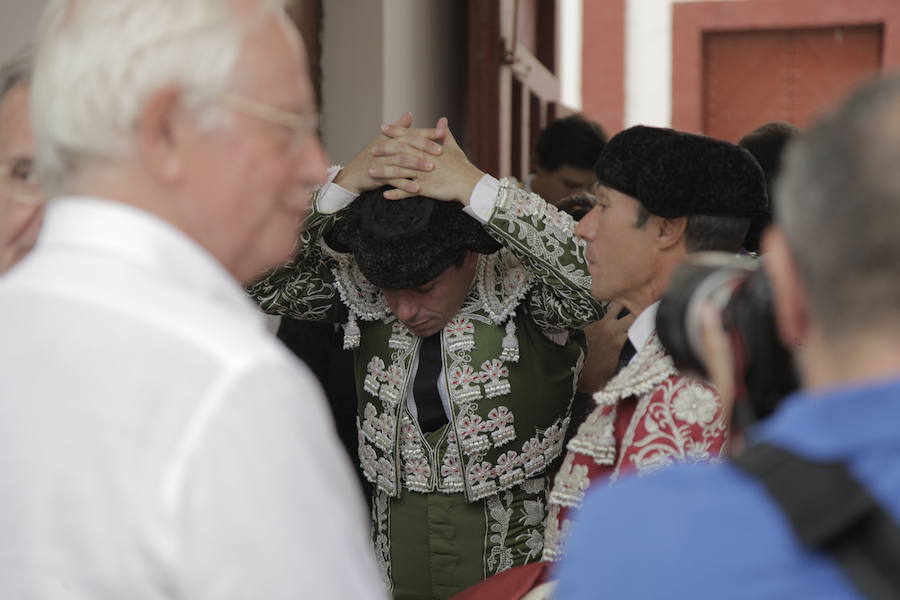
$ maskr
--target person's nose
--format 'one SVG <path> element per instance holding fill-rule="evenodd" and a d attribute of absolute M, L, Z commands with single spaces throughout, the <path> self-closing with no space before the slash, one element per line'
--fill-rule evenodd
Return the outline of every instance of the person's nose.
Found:
<path fill-rule="evenodd" d="M 327 179 L 327 171 L 329 164 L 328 158 L 317 135 L 312 135 L 310 139 L 304 144 L 304 148 L 297 154 L 297 177 L 300 182 L 306 186 L 312 186 L 324 184 Z"/>
<path fill-rule="evenodd" d="M 400 321 L 406 323 L 413 322 L 419 311 L 418 304 L 410 297 L 406 294 L 400 293 L 397 297 L 395 310 L 395 314 Z"/>
<path fill-rule="evenodd" d="M 575 232 L 576 236 L 587 241 L 593 241 L 598 220 L 600 217 L 600 211 L 599 207 L 595 206 L 577 224 Z"/>

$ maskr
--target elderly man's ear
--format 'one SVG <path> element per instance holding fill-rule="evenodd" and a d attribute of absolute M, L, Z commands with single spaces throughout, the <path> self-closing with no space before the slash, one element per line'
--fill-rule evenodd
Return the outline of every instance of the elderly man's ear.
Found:
<path fill-rule="evenodd" d="M 183 155 L 187 132 L 181 101 L 182 93 L 176 86 L 170 86 L 154 94 L 143 106 L 137 126 L 136 145 L 137 154 L 147 171 L 161 183 L 170 184 L 182 177 L 184 164 Z"/>

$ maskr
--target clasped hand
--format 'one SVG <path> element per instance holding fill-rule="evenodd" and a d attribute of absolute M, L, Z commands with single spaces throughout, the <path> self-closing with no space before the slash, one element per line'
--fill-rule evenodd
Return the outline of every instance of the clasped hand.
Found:
<path fill-rule="evenodd" d="M 421 195 L 448 201 L 457 201 L 467 204 L 472 191 L 484 174 L 469 162 L 450 131 L 446 117 L 439 119 L 435 128 L 419 129 L 412 128 L 412 114 L 406 113 L 395 123 L 382 127 L 382 132 L 353 159 L 334 181 L 352 192 L 357 193 L 389 184 L 395 188 L 385 193 L 387 199 L 400 199 Z"/>

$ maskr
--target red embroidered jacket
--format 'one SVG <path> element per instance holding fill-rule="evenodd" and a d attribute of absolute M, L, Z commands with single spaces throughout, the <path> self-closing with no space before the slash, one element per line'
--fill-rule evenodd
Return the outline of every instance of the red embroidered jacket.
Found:
<path fill-rule="evenodd" d="M 553 484 L 545 533 L 543 558 L 550 561 L 559 560 L 571 526 L 570 511 L 580 506 L 589 485 L 608 485 L 624 474 L 634 470 L 638 475 L 655 471 L 677 462 L 704 461 L 720 458 L 724 452 L 727 435 L 727 419 L 715 388 L 700 381 L 679 375 L 654 333 L 636 357 L 594 397 L 597 407 L 570 441 L 564 462 Z"/>
<path fill-rule="evenodd" d="M 631 362 L 594 396 L 597 406 L 570 441 L 564 461 L 554 481 L 549 498 L 549 508 L 544 537 L 543 562 L 517 567 L 495 576 L 457 596 L 453 600 L 484 598 L 513 600 L 519 598 L 535 585 L 547 579 L 550 562 L 560 558 L 571 528 L 571 511 L 580 506 L 589 486 L 610 485 L 622 475 L 632 472 L 638 475 L 655 471 L 677 462 L 714 460 L 722 457 L 726 449 L 727 422 L 721 402 L 715 389 L 704 383 L 679 374 L 654 334 Z"/>

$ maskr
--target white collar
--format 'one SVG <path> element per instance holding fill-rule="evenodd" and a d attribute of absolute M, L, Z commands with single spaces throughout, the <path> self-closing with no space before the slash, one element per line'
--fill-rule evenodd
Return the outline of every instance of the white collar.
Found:
<path fill-rule="evenodd" d="M 197 293 L 240 310 L 253 313 L 262 321 L 262 316 L 244 292 L 238 281 L 204 248 L 183 232 L 155 215 L 124 203 L 89 196 L 72 196 L 53 199 L 48 205 L 46 219 L 35 249 L 60 247 L 115 256 L 187 290 L 192 289 Z"/>
<path fill-rule="evenodd" d="M 638 315 L 628 330 L 628 337 L 635 349 L 637 354 L 643 349 L 656 327 L 656 316 L 660 301 L 657 301 L 646 308 Z"/>

